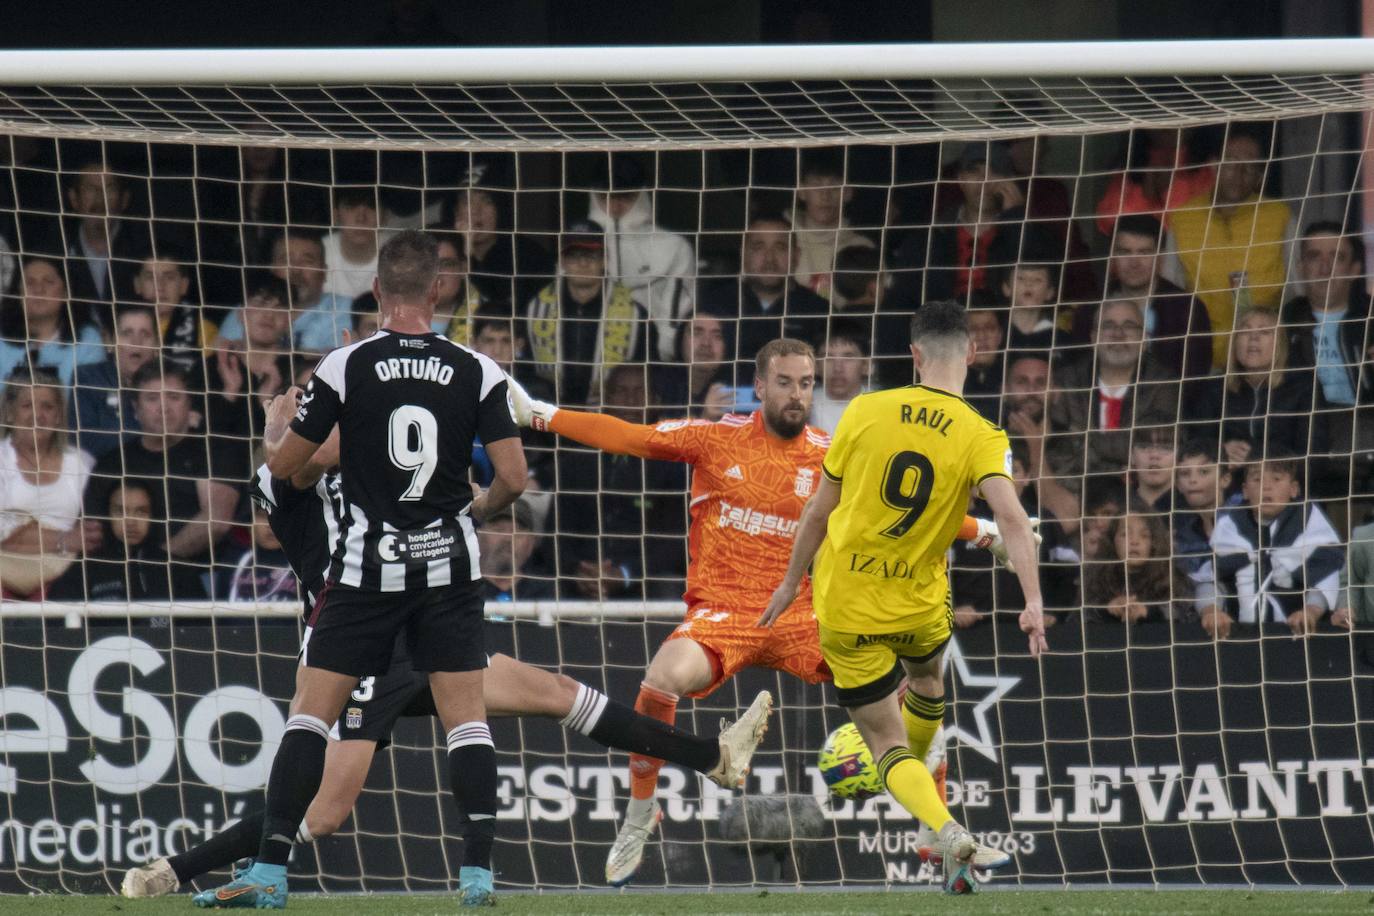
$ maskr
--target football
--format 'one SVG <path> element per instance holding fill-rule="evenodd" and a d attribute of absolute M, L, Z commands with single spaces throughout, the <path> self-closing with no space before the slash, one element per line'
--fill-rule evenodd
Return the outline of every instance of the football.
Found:
<path fill-rule="evenodd" d="M 825 782 L 832 794 L 845 799 L 864 799 L 880 794 L 884 791 L 873 756 L 853 722 L 838 727 L 827 738 L 818 756 L 817 764 Z"/>

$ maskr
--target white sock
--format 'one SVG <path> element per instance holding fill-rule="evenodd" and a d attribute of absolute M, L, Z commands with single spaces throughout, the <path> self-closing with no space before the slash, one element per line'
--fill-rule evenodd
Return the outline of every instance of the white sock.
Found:
<path fill-rule="evenodd" d="M 304 818 L 298 827 L 295 839 L 296 844 L 307 844 L 312 843 L 315 837 L 311 834 L 307 822 Z"/>
<path fill-rule="evenodd" d="M 649 820 L 656 799 L 652 798 L 642 799 L 630 798 L 626 813 L 626 820 L 641 824 Z"/>

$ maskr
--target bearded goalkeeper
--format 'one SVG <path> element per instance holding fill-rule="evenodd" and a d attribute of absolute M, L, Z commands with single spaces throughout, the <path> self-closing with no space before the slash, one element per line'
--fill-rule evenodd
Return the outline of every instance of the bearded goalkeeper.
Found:
<path fill-rule="evenodd" d="M 814 558 L 813 598 L 822 651 L 840 697 L 873 754 L 885 787 L 907 810 L 937 832 L 936 849 L 943 857 L 947 893 L 970 893 L 975 886 L 971 873 L 977 846 L 969 832 L 953 818 L 922 760 L 944 716 L 943 652 L 952 634 L 952 610 L 945 557 L 963 522 L 971 488 L 990 504 L 1026 600 L 1019 624 L 1028 637 L 1032 656 L 1046 649 L 1034 534 L 1012 484 L 1010 450 L 1006 433 L 984 419 L 960 395 L 975 352 L 962 307 L 950 302 L 923 304 L 912 319 L 911 352 L 922 384 L 860 395 L 846 408 L 824 460 L 822 481 L 803 511 L 787 570 L 758 623 L 771 628 L 794 601 Z M 899 705 L 898 694 L 904 674 L 908 689 Z"/>

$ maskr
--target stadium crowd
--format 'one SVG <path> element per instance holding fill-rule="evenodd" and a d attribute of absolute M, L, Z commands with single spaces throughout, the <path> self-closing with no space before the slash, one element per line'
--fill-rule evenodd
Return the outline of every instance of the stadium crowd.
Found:
<path fill-rule="evenodd" d="M 911 382 L 906 326 L 921 302 L 952 298 L 966 304 L 978 349 L 965 391 L 970 404 L 1010 433 L 1017 488 L 1041 526 L 1049 616 L 1108 621 L 1174 620 L 1223 639 L 1236 624 L 1284 623 L 1296 633 L 1374 623 L 1364 521 L 1374 502 L 1374 387 L 1364 246 L 1350 226 L 1300 219 L 1270 176 L 1274 125 L 1235 125 L 1218 132 L 1138 131 L 1087 213 L 1074 177 L 1039 175 L 1041 137 L 952 148 L 917 196 L 886 189 L 881 219 L 853 217 L 857 176 L 841 150 L 808 151 L 748 189 L 698 189 L 697 232 L 663 226 L 657 198 L 666 185 L 651 157 L 599 155 L 542 185 L 522 173 L 550 165 L 514 156 L 438 155 L 421 160 L 422 175 L 390 174 L 384 155 L 359 180 L 327 152 L 100 146 L 7 137 L 0 175 L 0 586 L 9 600 L 273 600 L 296 595 L 285 561 L 247 496 L 259 459 L 264 399 L 307 377 L 322 351 L 371 333 L 379 323 L 372 285 L 379 244 L 395 228 L 426 227 L 440 238 L 442 275 L 434 331 L 488 355 L 544 400 L 601 410 L 635 423 L 752 410 L 754 352 L 779 335 L 810 341 L 818 353 L 812 424 L 830 430 L 857 393 Z M 532 488 L 513 511 L 481 531 L 483 571 L 490 600 L 677 598 L 687 563 L 687 477 L 681 465 L 600 453 L 528 433 Z M 1016 579 L 962 541 L 952 557 L 957 626 L 1020 610 Z M 525 189 L 556 202 L 541 219 L 522 204 Z M 479 447 L 473 469 L 490 474 Z"/>

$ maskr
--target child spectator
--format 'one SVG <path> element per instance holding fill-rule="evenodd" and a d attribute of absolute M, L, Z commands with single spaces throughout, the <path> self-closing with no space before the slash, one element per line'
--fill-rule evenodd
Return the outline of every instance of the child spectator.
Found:
<path fill-rule="evenodd" d="M 1055 341 L 1054 307 L 1058 300 L 1059 267 L 1053 264 L 1019 264 L 1007 270 L 1000 286 L 1002 297 L 1009 304 L 1007 346 L 1008 351 L 1043 350 L 1051 348 Z"/>
<path fill-rule="evenodd" d="M 798 250 L 794 274 L 797 283 L 812 290 L 824 299 L 830 299 L 837 252 L 850 247 L 874 248 L 872 240 L 848 227 L 844 210 L 853 198 L 854 188 L 845 184 L 844 164 L 842 159 L 828 152 L 803 156 L 795 206 L 791 221 Z"/>
<path fill-rule="evenodd" d="M 322 243 L 327 274 L 324 291 L 351 301 L 371 289 L 377 268 L 377 257 L 380 244 L 376 197 L 376 189 L 372 187 L 343 187 L 335 189 L 333 200 L 334 225 L 339 228 L 325 236 Z"/>
<path fill-rule="evenodd" d="M 137 477 L 121 480 L 109 493 L 108 502 L 96 510 L 107 519 L 102 524 L 104 536 L 98 549 L 88 554 L 81 566 L 73 566 L 53 587 L 49 595 L 53 600 L 108 601 L 200 600 L 207 597 L 195 567 L 171 562 L 164 549 L 165 527 L 154 493 L 162 488 Z"/>
<path fill-rule="evenodd" d="M 1338 536 L 1319 506 L 1302 502 L 1302 461 L 1291 458 L 1274 458 L 1248 465 L 1243 488 L 1245 504 L 1222 511 L 1210 541 L 1216 556 L 1217 605 L 1203 611 L 1202 625 L 1213 638 L 1226 638 L 1233 624 L 1287 623 L 1295 636 L 1314 632 L 1324 615 L 1337 607 L 1340 571 L 1346 557 Z"/>
<path fill-rule="evenodd" d="M 167 356 L 188 370 L 199 371 L 201 367 L 200 353 L 204 348 L 213 344 L 218 334 L 216 326 L 203 318 L 200 305 L 186 301 L 192 286 L 189 254 L 168 246 L 161 246 L 157 252 L 143 259 L 133 281 L 134 290 L 139 300 L 155 307 L 162 345 Z"/>
<path fill-rule="evenodd" d="M 1205 440 L 1190 440 L 1179 450 L 1174 476 L 1179 499 L 1171 520 L 1175 558 L 1181 569 L 1191 579 L 1200 608 L 1210 606 L 1215 587 L 1212 559 L 1211 538 L 1215 529 L 1217 509 L 1222 505 L 1231 482 L 1231 471 L 1217 462 L 1215 445 Z"/>
<path fill-rule="evenodd" d="M 351 300 L 326 291 L 325 249 L 319 234 L 293 229 L 275 235 L 271 245 L 271 274 L 286 283 L 289 291 L 291 340 L 294 349 L 309 352 L 324 352 L 342 344 L 342 330 L 349 328 Z M 218 338 L 221 343 L 241 342 L 244 337 L 242 309 L 235 309 L 227 315 L 221 325 Z"/>
<path fill-rule="evenodd" d="M 869 330 L 862 321 L 841 319 L 833 322 L 827 339 L 820 349 L 822 358 L 820 365 L 823 375 L 822 383 L 815 394 L 810 423 L 820 429 L 834 431 L 845 409 L 853 398 L 867 390 L 870 370 L 869 351 Z"/>
<path fill-rule="evenodd" d="M 1132 486 L 1131 496 L 1146 506 L 1153 512 L 1169 514 L 1173 509 L 1175 436 L 1173 427 L 1169 426 L 1136 427 L 1133 433 L 1129 464 Z"/>
<path fill-rule="evenodd" d="M 290 385 L 293 375 L 289 344 L 290 323 L 287 285 L 277 277 L 263 274 L 253 284 L 243 311 L 246 339 L 235 348 L 215 348 L 207 366 L 207 407 L 209 428 L 214 434 L 246 441 L 261 438 L 265 424 L 264 400 L 284 392 Z"/>
<path fill-rule="evenodd" d="M 116 310 L 114 355 L 101 362 L 77 365 L 69 414 L 71 428 L 76 431 L 79 447 L 97 459 L 119 446 L 124 436 L 139 430 L 132 402 L 133 378 L 140 368 L 158 357 L 160 351 L 156 313 L 150 305 L 119 305 Z"/>
<path fill-rule="evenodd" d="M 1085 607 L 1096 610 L 1105 619 L 1115 619 L 1129 624 L 1178 618 L 1193 596 L 1192 584 L 1176 570 L 1171 558 L 1172 544 L 1165 522 L 1166 518 L 1139 501 L 1131 501 L 1126 515 L 1112 519 L 1085 573 Z"/>
<path fill-rule="evenodd" d="M 297 581 L 281 544 L 270 527 L 267 510 L 259 506 L 254 506 L 251 547 L 238 561 L 232 570 L 228 570 L 220 576 L 216 594 L 229 602 L 298 601 Z"/>
<path fill-rule="evenodd" d="M 968 312 L 968 330 L 975 347 L 974 358 L 968 369 L 963 396 L 980 414 L 993 423 L 1000 423 L 1004 372 L 1003 368 L 1006 357 L 1002 322 L 997 310 L 990 308 L 971 308 Z"/>
<path fill-rule="evenodd" d="M 17 368 L 44 368 L 53 370 L 64 385 L 71 384 L 77 364 L 88 365 L 104 361 L 105 354 L 99 332 L 93 325 L 79 319 L 86 311 L 85 307 L 73 308 L 69 303 L 62 263 L 51 258 L 29 255 L 22 258 L 20 302 L 0 301 L 0 378 L 7 378 Z"/>

